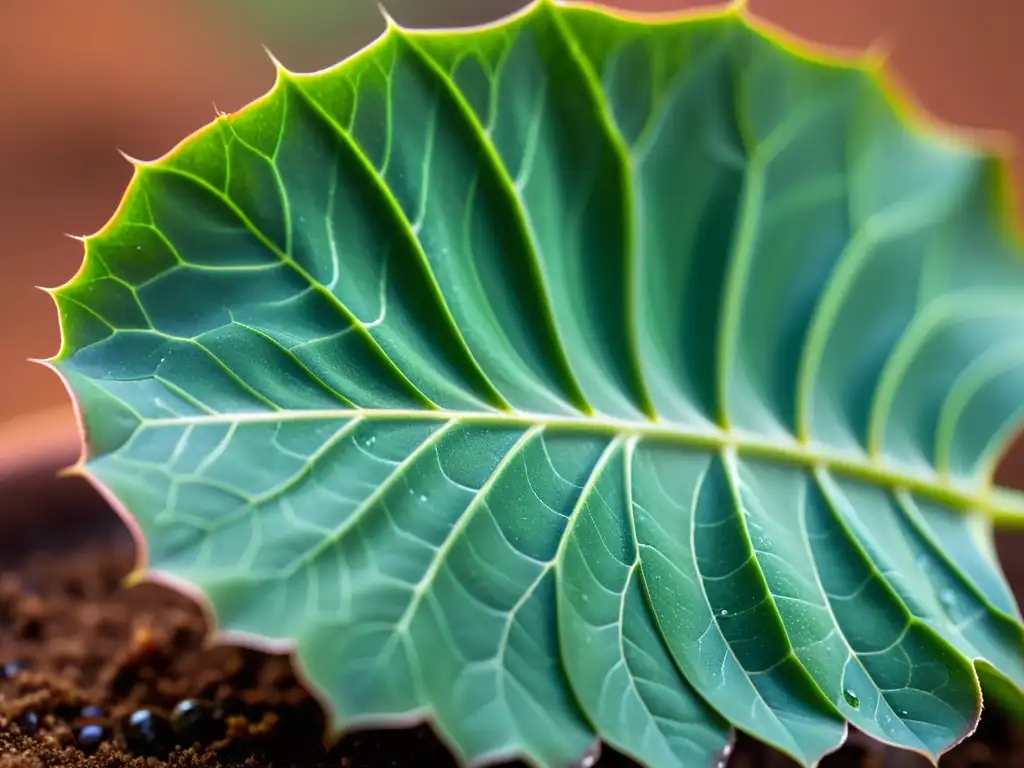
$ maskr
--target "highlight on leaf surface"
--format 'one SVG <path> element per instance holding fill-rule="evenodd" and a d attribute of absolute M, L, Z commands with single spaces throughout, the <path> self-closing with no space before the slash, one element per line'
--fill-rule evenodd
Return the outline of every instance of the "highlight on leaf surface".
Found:
<path fill-rule="evenodd" d="M 519 756 L 539 766 L 569 766 L 601 740 L 651 768 L 713 764 L 727 755 L 737 728 L 810 765 L 842 744 L 851 725 L 876 738 L 936 758 L 976 728 L 983 686 L 1019 706 L 1024 678 L 1021 616 L 993 554 L 992 520 L 1024 514 L 1020 496 L 991 488 L 993 465 L 1017 423 L 1024 389 L 1024 262 L 1003 214 L 1000 161 L 977 148 L 912 126 L 869 64 L 828 60 L 787 43 L 739 10 L 648 19 L 541 1 L 490 26 L 440 32 L 397 28 L 337 67 L 307 76 L 283 70 L 267 96 L 203 129 L 158 161 L 141 164 L 112 222 L 87 240 L 81 272 L 55 292 L 64 344 L 52 363 L 76 398 L 87 444 L 81 469 L 109 494 L 141 538 L 144 572 L 200 593 L 223 634 L 288 649 L 328 707 L 333 730 L 428 719 L 460 759 L 474 764 Z"/>

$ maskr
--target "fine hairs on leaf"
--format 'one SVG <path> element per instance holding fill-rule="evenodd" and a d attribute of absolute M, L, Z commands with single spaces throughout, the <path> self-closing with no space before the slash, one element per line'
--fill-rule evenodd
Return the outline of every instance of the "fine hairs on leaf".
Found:
<path fill-rule="evenodd" d="M 278 65 L 274 88 L 250 106 L 217 119 L 157 161 L 141 162 L 113 219 L 84 242 L 84 264 L 68 283 L 53 290 L 64 341 L 51 361 L 75 400 L 85 439 L 79 470 L 101 488 L 138 536 L 138 579 L 162 579 L 197 596 L 220 637 L 288 651 L 327 711 L 331 731 L 428 721 L 464 765 L 520 758 L 543 768 L 573 766 L 606 743 L 649 768 L 716 765 L 742 730 L 810 767 L 843 744 L 849 728 L 935 760 L 974 731 L 985 702 L 1024 706 L 1021 615 L 993 553 L 993 524 L 1024 520 L 1024 497 L 992 486 L 993 467 L 1015 431 L 1024 399 L 1024 263 L 999 156 L 911 111 L 885 80 L 877 57 L 842 58 L 817 51 L 752 18 L 742 5 L 696 14 L 645 17 L 543 0 L 493 24 L 462 30 L 408 30 L 392 22 L 375 43 L 327 71 L 297 75 Z"/>

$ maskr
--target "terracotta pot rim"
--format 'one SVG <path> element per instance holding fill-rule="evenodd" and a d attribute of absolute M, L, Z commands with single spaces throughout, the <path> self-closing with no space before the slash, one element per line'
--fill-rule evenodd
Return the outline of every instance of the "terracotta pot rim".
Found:
<path fill-rule="evenodd" d="M 74 463 L 79 456 L 81 443 L 78 426 L 71 403 L 25 414 L 0 424 L 0 485 L 19 477 L 45 471 L 56 472 Z"/>

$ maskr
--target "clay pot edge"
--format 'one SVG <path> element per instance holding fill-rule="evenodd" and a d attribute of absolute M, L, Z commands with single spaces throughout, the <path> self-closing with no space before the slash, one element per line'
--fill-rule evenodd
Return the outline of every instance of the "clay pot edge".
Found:
<path fill-rule="evenodd" d="M 0 424 L 0 487 L 15 478 L 57 472 L 74 464 L 80 454 L 81 442 L 79 430 L 72 405 L 68 403 L 16 417 Z"/>

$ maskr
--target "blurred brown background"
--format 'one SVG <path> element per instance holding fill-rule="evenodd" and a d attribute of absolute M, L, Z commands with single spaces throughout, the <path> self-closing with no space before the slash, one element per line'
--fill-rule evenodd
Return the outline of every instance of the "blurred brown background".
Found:
<path fill-rule="evenodd" d="M 371 40 L 383 29 L 382 16 L 371 0 L 0 0 L 0 320 L 0 423 L 48 406 L 66 409 L 61 418 L 71 419 L 66 395 L 54 374 L 25 360 L 54 354 L 60 338 L 51 299 L 33 287 L 59 285 L 76 272 L 82 247 L 63 233 L 89 234 L 102 226 L 115 208 L 132 171 L 116 150 L 145 159 L 156 157 L 214 117 L 214 103 L 224 111 L 236 110 L 271 87 L 274 69 L 261 48 L 265 44 L 288 68 L 302 72 L 331 65 Z M 863 48 L 883 39 L 898 78 L 934 115 L 954 124 L 1005 131 L 1024 144 L 1024 3 L 1019 0 L 749 0 L 756 14 L 814 41 Z M 521 5 L 513 0 L 393 0 L 384 3 L 397 22 L 408 26 L 477 23 L 492 19 Z M 615 0 L 616 4 L 640 10 L 668 10 L 707 4 L 690 0 Z M 1024 159 L 1015 158 L 1017 185 L 1024 183 Z"/>

